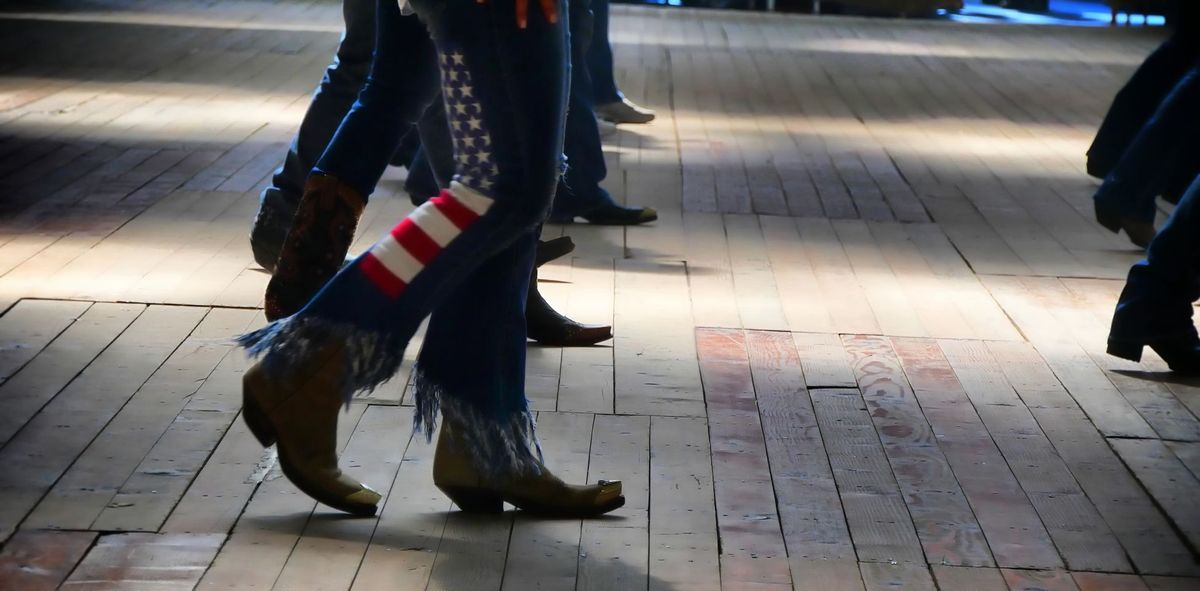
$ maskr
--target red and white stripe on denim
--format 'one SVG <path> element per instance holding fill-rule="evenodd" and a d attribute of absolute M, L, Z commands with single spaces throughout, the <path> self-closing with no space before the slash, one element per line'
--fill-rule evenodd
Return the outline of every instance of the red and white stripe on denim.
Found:
<path fill-rule="evenodd" d="M 487 211 L 492 204 L 492 200 L 456 181 L 447 189 L 418 207 L 372 247 L 363 257 L 358 267 L 374 285 L 390 298 L 399 297 L 418 274 L 450 243 Z"/>

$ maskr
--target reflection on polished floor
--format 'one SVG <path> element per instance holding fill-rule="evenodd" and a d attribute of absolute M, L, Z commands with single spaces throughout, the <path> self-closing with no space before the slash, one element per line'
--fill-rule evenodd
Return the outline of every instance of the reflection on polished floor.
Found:
<path fill-rule="evenodd" d="M 1172 379 L 1156 356 L 1134 365 L 1103 355 L 1104 336 L 1121 279 L 1139 252 L 1093 223 L 1083 153 L 1113 93 L 1158 40 L 1156 30 L 997 26 L 616 7 L 613 26 L 620 81 L 631 98 L 660 112 L 650 126 L 623 126 L 607 147 L 614 195 L 660 209 L 659 222 L 639 228 L 550 227 L 580 244 L 573 257 L 543 268 L 543 294 L 573 318 L 615 324 L 615 342 L 586 349 L 531 348 L 529 389 L 549 463 L 570 480 L 621 478 L 630 504 L 606 519 L 538 521 L 513 512 L 484 519 L 455 512 L 429 479 L 432 447 L 410 438 L 404 374 L 342 416 L 343 463 L 388 496 L 378 519 L 347 519 L 297 493 L 238 419 L 243 356 L 227 338 L 260 323 L 265 274 L 253 264 L 246 238 L 258 191 L 279 160 L 338 37 L 340 11 L 335 2 L 238 0 L 204 5 L 156 0 L 90 0 L 5 6 L 0 14 L 0 308 L 0 582 L 0 589 L 204 589 L 1011 590 L 1200 589 L 1200 383 Z M 394 171 L 366 212 L 356 248 L 364 248 L 410 208 Z"/>

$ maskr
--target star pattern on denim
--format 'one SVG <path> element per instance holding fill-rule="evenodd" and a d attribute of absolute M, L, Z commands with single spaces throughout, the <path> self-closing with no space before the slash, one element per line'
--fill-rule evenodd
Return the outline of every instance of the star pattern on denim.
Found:
<path fill-rule="evenodd" d="M 441 65 L 444 81 L 443 85 L 448 119 L 453 140 L 456 163 L 456 175 L 459 182 L 488 194 L 496 180 L 498 170 L 493 158 L 492 140 L 483 120 L 481 105 L 467 67 L 465 57 L 459 50 L 445 52 L 441 56 Z"/>

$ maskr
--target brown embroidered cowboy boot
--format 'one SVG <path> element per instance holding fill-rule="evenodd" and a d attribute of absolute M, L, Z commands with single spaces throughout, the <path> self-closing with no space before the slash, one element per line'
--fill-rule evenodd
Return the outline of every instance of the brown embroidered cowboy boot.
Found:
<path fill-rule="evenodd" d="M 265 296 L 265 314 L 270 321 L 288 316 L 300 310 L 341 267 L 354 236 L 356 227 L 365 205 L 365 200 L 353 189 L 331 176 L 315 173 L 308 180 L 298 209 L 282 248 Z"/>

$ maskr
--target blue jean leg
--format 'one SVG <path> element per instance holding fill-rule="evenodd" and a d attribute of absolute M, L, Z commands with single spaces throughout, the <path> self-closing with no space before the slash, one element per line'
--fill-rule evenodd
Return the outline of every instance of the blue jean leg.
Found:
<path fill-rule="evenodd" d="M 593 109 L 591 75 L 586 65 L 588 49 L 593 36 L 594 18 L 591 6 L 596 4 L 595 0 L 571 0 L 570 5 L 571 63 L 581 65 L 571 69 L 571 87 L 566 121 L 564 150 L 567 160 L 567 169 L 557 191 L 551 217 L 570 217 L 583 214 L 601 206 L 613 203 L 612 198 L 600 184 L 607 174 L 599 128 Z"/>
<path fill-rule="evenodd" d="M 1154 51 L 1139 67 L 1115 97 L 1088 151 L 1087 169 L 1089 174 L 1098 178 L 1104 178 L 1111 172 L 1140 129 L 1153 115 L 1159 105 L 1200 57 L 1200 26 L 1180 24 L 1180 28 Z"/>
<path fill-rule="evenodd" d="M 1184 75 L 1159 106 L 1154 114 L 1138 133 L 1096 193 L 1094 199 L 1137 220 L 1153 222 L 1155 216 L 1155 197 L 1163 192 L 1174 175 L 1183 167 L 1191 165 L 1195 140 L 1200 130 L 1200 63 Z"/>
<path fill-rule="evenodd" d="M 524 390 L 525 344 L 513 345 L 524 332 L 464 332 L 462 323 L 474 316 L 456 313 L 461 304 L 488 308 L 487 320 L 505 326 L 524 326 L 523 303 L 531 271 L 535 229 L 547 214 L 559 174 L 568 81 L 566 5 L 559 3 L 563 23 L 551 24 L 533 12 L 526 30 L 515 26 L 515 0 L 412 0 L 412 4 L 437 45 L 455 156 L 455 176 L 449 191 L 419 207 L 369 251 L 344 268 L 300 311 L 240 339 L 254 353 L 263 355 L 266 371 L 290 371 L 305 360 L 305 351 L 318 350 L 333 341 L 343 344 L 348 364 L 341 386 L 344 395 L 376 387 L 399 370 L 404 350 L 421 321 L 433 312 L 428 334 L 453 336 L 420 352 L 417 369 L 418 426 L 430 430 L 435 409 L 462 428 L 466 444 L 481 466 L 507 474 L 538 466 L 530 446 L 533 431 Z M 477 334 L 481 342 L 468 350 L 454 347 L 464 334 Z"/>
<path fill-rule="evenodd" d="M 586 62 L 593 85 L 592 104 L 601 104 L 620 101 L 623 97 L 615 80 L 614 59 L 609 37 L 609 0 L 593 0 L 591 8 L 594 15 L 593 36 L 587 48 L 587 57 Z"/>
<path fill-rule="evenodd" d="M 282 232 L 286 232 L 300 199 L 307 177 L 353 104 L 369 73 L 375 41 L 375 0 L 343 0 L 343 14 L 345 30 L 333 61 L 326 70 L 281 167 L 273 175 L 271 185 L 264 190 L 260 198 L 263 207 L 279 212 L 281 216 Z"/>
<path fill-rule="evenodd" d="M 365 199 L 371 194 L 388 165 L 402 136 L 421 116 L 438 95 L 439 77 L 435 48 L 424 25 L 414 16 L 402 16 L 395 0 L 377 0 L 377 31 L 376 50 L 369 77 L 353 105 L 315 166 L 314 171 L 334 176 L 354 189 Z"/>
<path fill-rule="evenodd" d="M 1195 329 L 1192 321 L 1192 303 L 1200 298 L 1200 177 L 1197 177 L 1185 193 L 1172 215 L 1150 244 L 1146 259 L 1132 266 L 1118 304 L 1109 338 L 1114 341 L 1133 341 L 1195 336 Z"/>

